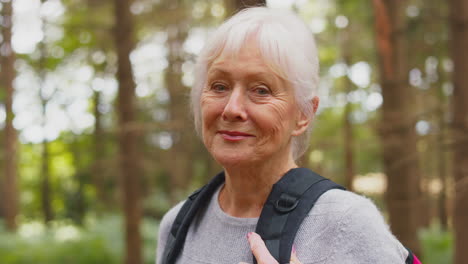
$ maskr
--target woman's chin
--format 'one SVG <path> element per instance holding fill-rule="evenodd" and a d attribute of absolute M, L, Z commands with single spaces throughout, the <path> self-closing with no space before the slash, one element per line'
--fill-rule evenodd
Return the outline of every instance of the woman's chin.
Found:
<path fill-rule="evenodd" d="M 247 154 L 249 153 L 240 153 L 242 152 L 234 153 L 229 153 L 223 152 L 225 153 L 212 153 L 212 154 L 214 158 L 219 164 L 225 168 L 230 167 L 247 165 L 252 163 L 256 160 L 254 156 Z"/>

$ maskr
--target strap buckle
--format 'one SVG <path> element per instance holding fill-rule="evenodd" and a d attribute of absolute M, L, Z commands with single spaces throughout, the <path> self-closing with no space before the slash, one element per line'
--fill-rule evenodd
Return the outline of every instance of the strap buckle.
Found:
<path fill-rule="evenodd" d="M 295 209 L 298 204 L 299 200 L 297 198 L 286 193 L 282 193 L 279 198 L 274 205 L 276 210 L 281 213 L 287 213 Z"/>

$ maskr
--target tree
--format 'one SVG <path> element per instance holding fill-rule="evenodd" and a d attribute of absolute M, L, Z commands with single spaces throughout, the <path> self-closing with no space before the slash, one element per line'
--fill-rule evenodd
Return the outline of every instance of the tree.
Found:
<path fill-rule="evenodd" d="M 188 88 L 183 84 L 182 79 L 183 73 L 182 66 L 186 58 L 185 52 L 183 48 L 191 22 L 189 10 L 189 6 L 182 1 L 172 1 L 169 5 L 169 9 L 173 14 L 167 27 L 167 41 L 168 55 L 167 54 L 168 65 L 164 75 L 166 87 L 170 96 L 169 114 L 172 125 L 171 133 L 173 144 L 169 152 L 169 159 L 166 163 L 168 166 L 167 170 L 170 176 L 170 182 L 173 187 L 171 190 L 171 200 L 175 202 L 180 200 L 180 191 L 185 192 L 190 183 L 190 179 L 192 174 L 193 148 L 196 139 L 193 134 L 194 129 L 186 129 L 192 122 L 189 116 L 190 110 L 187 101 Z"/>
<path fill-rule="evenodd" d="M 133 77 L 132 66 L 130 60 L 130 54 L 134 47 L 133 26 L 132 16 L 130 12 L 130 6 L 131 0 L 114 0 L 115 22 L 115 26 L 114 30 L 118 64 L 117 74 L 118 86 L 118 102 L 117 106 L 119 121 L 119 154 L 121 173 L 121 182 L 120 180 L 125 218 L 125 229 L 126 245 L 125 264 L 142 264 L 141 237 L 139 229 L 141 218 L 140 189 L 140 173 L 138 164 L 137 147 L 137 135 L 133 125 L 135 121 L 135 83 Z"/>
<path fill-rule="evenodd" d="M 237 0 L 236 2 L 239 9 L 241 9 L 254 6 L 266 6 L 266 0 Z"/>
<path fill-rule="evenodd" d="M 452 107 L 453 117 L 451 125 L 453 133 L 453 171 L 455 183 L 454 214 L 453 218 L 454 222 L 455 246 L 455 263 L 460 264 L 465 263 L 468 258 L 468 252 L 465 247 L 468 243 L 468 228 L 465 223 L 468 223 L 468 210 L 465 208 L 468 203 L 468 104 L 466 103 L 468 99 L 468 81 L 466 74 L 468 71 L 468 53 L 466 53 L 466 47 L 468 47 L 468 2 L 461 0 L 450 0 L 450 13 L 451 48 L 453 64 L 453 86 L 454 84 Z"/>
<path fill-rule="evenodd" d="M 348 99 L 344 108 L 343 120 L 344 125 L 343 127 L 344 145 L 345 177 L 345 186 L 348 190 L 353 191 L 353 184 L 355 172 L 354 157 L 354 145 L 353 126 L 351 122 L 352 107 L 352 103 Z M 352 32 L 349 26 L 343 33 L 342 31 L 341 39 L 342 37 L 341 44 L 342 56 L 344 61 L 347 65 L 351 65 L 351 55 L 349 47 L 349 36 Z M 348 96 L 353 89 L 352 84 L 349 77 L 345 77 L 344 83 L 345 93 Z"/>
<path fill-rule="evenodd" d="M 1 85 L 5 93 L 5 110 L 6 114 L 4 140 L 5 155 L 3 187 L 4 197 L 4 212 L 6 220 L 6 226 L 8 230 L 13 231 L 17 228 L 16 219 L 18 212 L 17 167 L 17 139 L 16 132 L 13 126 L 13 121 L 14 115 L 12 107 L 13 103 L 13 92 L 14 90 L 13 83 L 15 76 L 14 64 L 15 60 L 15 55 L 12 48 L 12 16 L 13 12 L 12 5 L 12 0 L 3 1 L 2 8 L 2 29 L 3 43 L 0 48 L 1 58 Z"/>
<path fill-rule="evenodd" d="M 419 208 L 421 191 L 420 186 L 420 175 L 416 145 L 416 135 L 414 129 L 414 121 L 412 105 L 412 91 L 408 84 L 408 77 L 407 45 L 405 35 L 407 28 L 405 17 L 405 1 L 381 0 L 373 0 L 374 5 L 377 37 L 377 45 L 380 62 L 380 75 L 383 100 L 380 133 L 382 145 L 384 169 L 386 173 L 388 181 L 386 197 L 391 227 L 396 236 L 408 247 L 418 254 L 420 249 L 417 237 L 417 230 L 419 226 Z"/>
<path fill-rule="evenodd" d="M 227 10 L 226 14 L 228 17 L 245 8 L 259 6 L 266 6 L 266 0 L 225 0 L 225 5 Z"/>
<path fill-rule="evenodd" d="M 103 129 L 102 124 L 102 115 L 99 110 L 101 102 L 101 91 L 94 91 L 93 94 L 93 112 L 95 119 L 93 135 L 94 161 L 93 167 L 92 168 L 93 172 L 92 178 L 95 186 L 98 199 L 101 203 L 105 203 L 110 204 L 107 200 L 108 200 L 106 193 L 106 185 L 103 176 L 104 172 L 105 173 L 102 159 L 105 155 L 105 138 Z"/>

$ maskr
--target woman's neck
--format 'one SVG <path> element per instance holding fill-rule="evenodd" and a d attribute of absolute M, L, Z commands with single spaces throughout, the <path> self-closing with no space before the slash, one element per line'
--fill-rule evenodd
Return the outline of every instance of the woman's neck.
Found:
<path fill-rule="evenodd" d="M 251 164 L 225 168 L 226 181 L 224 186 L 221 190 L 219 196 L 219 204 L 223 211 L 229 215 L 236 217 L 251 218 L 259 217 L 264 204 L 271 191 L 273 185 L 289 170 L 298 167 L 291 157 L 278 161 L 270 160 L 261 164 Z"/>

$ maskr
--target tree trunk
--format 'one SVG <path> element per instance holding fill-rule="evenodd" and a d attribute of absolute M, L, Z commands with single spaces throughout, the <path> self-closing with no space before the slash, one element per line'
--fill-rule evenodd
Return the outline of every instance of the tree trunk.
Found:
<path fill-rule="evenodd" d="M 17 228 L 16 218 L 18 211 L 17 168 L 17 136 L 13 124 L 14 115 L 12 107 L 13 101 L 13 83 L 15 76 L 14 63 L 15 59 L 15 55 L 12 49 L 11 39 L 12 35 L 12 1 L 3 1 L 2 14 L 3 21 L 2 34 L 3 38 L 2 49 L 4 52 L 1 59 L 1 84 L 5 90 L 5 110 L 6 114 L 5 127 L 5 133 L 4 137 L 5 143 L 5 166 L 3 186 L 4 198 L 4 211 L 6 222 L 6 228 L 11 231 L 13 231 Z"/>
<path fill-rule="evenodd" d="M 354 144 L 353 130 L 351 120 L 352 106 L 350 102 L 347 102 L 345 106 L 343 117 L 344 125 L 344 132 L 343 130 L 344 138 L 344 146 L 345 154 L 344 152 L 345 164 L 345 175 L 346 179 L 345 181 L 346 185 L 345 186 L 349 191 L 353 191 L 353 185 L 355 172 L 354 163 L 354 158 L 353 154 Z M 345 85 L 346 87 L 346 94 L 349 94 L 351 88 L 351 84 L 348 78 Z"/>
<path fill-rule="evenodd" d="M 166 86 L 170 95 L 170 102 L 169 111 L 171 122 L 175 125 L 171 133 L 173 145 L 170 150 L 170 156 L 172 160 L 167 162 L 171 185 L 173 186 L 171 192 L 171 201 L 180 201 L 180 194 L 185 192 L 189 186 L 193 171 L 192 168 L 194 140 L 194 136 L 193 129 L 187 129 L 187 126 L 191 127 L 192 122 L 189 115 L 190 111 L 187 102 L 188 89 L 182 82 L 182 78 L 183 74 L 182 65 L 184 61 L 184 54 L 183 45 L 187 37 L 188 27 L 189 24 L 183 14 L 179 19 L 169 26 L 167 32 L 168 38 L 167 42 L 168 52 L 168 66 L 165 72 L 165 80 Z M 176 6 L 183 12 L 184 7 Z"/>
<path fill-rule="evenodd" d="M 43 120 L 42 129 L 44 132 L 44 137 L 41 144 L 42 145 L 41 162 L 41 205 L 45 224 L 49 224 L 54 218 L 54 214 L 52 204 L 52 190 L 50 180 L 50 168 L 49 164 L 50 160 L 49 143 L 46 137 L 45 132 L 46 107 L 49 100 L 43 96 L 43 85 L 45 78 L 43 72 L 44 72 L 43 67 L 44 54 L 41 54 L 40 63 L 41 78 L 42 84 L 39 92 L 40 96 L 42 110 L 42 114 Z M 41 50 L 45 49 L 44 48 L 42 43 L 39 44 Z"/>
<path fill-rule="evenodd" d="M 262 6 L 266 6 L 266 0 L 225 0 L 225 5 L 227 10 L 226 15 L 229 17 L 234 14 L 241 10 L 249 7 Z"/>
<path fill-rule="evenodd" d="M 115 36 L 115 44 L 117 52 L 118 63 L 117 78 L 119 83 L 118 94 L 119 139 L 119 157 L 120 161 L 122 196 L 125 215 L 126 248 L 125 261 L 126 264 L 142 264 L 141 236 L 139 228 L 141 219 L 140 188 L 140 174 L 137 153 L 137 137 L 135 129 L 132 129 L 132 124 L 136 121 L 135 116 L 135 84 L 132 72 L 132 67 L 129 56 L 134 46 L 133 27 L 132 17 L 129 9 L 131 0 L 114 0 L 115 6 L 115 18 L 116 22 L 114 30 Z"/>
<path fill-rule="evenodd" d="M 343 116 L 344 129 L 343 133 L 344 137 L 344 145 L 345 182 L 345 186 L 349 191 L 353 191 L 353 184 L 355 172 L 354 157 L 354 142 L 353 129 L 351 121 L 352 107 L 352 103 L 347 99 L 344 111 Z M 343 53 L 343 59 L 345 63 L 348 67 L 352 63 L 351 59 L 349 37 L 351 33 L 350 25 L 341 33 L 341 49 Z M 348 97 L 350 93 L 353 89 L 352 84 L 348 76 L 344 76 L 344 88 L 346 96 Z"/>
<path fill-rule="evenodd" d="M 405 1 L 385 0 L 373 0 L 375 12 L 377 39 L 377 45 L 380 62 L 380 72 L 382 93 L 383 97 L 381 129 L 380 133 L 383 151 L 384 167 L 388 180 L 386 197 L 391 227 L 396 236 L 401 240 L 404 245 L 412 249 L 416 254 L 420 254 L 420 247 L 417 237 L 417 230 L 419 226 L 419 207 L 421 203 L 420 174 L 416 144 L 416 136 L 414 128 L 414 119 L 412 105 L 412 91 L 408 83 L 408 64 L 407 60 L 408 54 L 405 36 L 407 28 L 405 18 Z"/>
<path fill-rule="evenodd" d="M 447 201 L 447 180 L 446 173 L 447 175 L 446 162 L 446 152 L 444 144 L 446 143 L 445 136 L 445 120 L 444 116 L 446 107 L 442 101 L 439 112 L 438 113 L 439 133 L 437 137 L 438 141 L 437 146 L 438 150 L 436 155 L 438 164 L 438 176 L 441 183 L 441 188 L 440 192 L 438 196 L 438 214 L 440 225 L 443 231 L 448 229 Z"/>
<path fill-rule="evenodd" d="M 230 0 L 231 4 L 234 8 L 234 10 L 241 10 L 250 7 L 262 6 L 266 6 L 266 0 Z"/>
<path fill-rule="evenodd" d="M 447 125 L 447 113 L 450 111 L 448 102 L 450 98 L 446 96 L 442 85 L 447 82 L 447 72 L 443 71 L 443 67 L 437 67 L 437 75 L 440 76 L 435 84 L 436 86 L 435 93 L 436 91 L 435 100 L 439 106 L 437 112 L 437 120 L 439 131 L 437 135 L 437 150 L 435 154 L 435 158 L 438 165 L 438 177 L 441 183 L 441 189 L 437 199 L 438 217 L 440 224 L 442 230 L 447 231 L 449 228 L 449 218 L 452 218 L 449 214 L 448 206 L 451 201 L 448 195 L 448 190 L 449 182 L 448 175 L 450 175 L 449 170 L 450 166 L 447 154 L 449 150 L 447 143 L 450 136 L 448 133 L 450 128 Z M 437 0 L 434 0 L 430 2 L 434 10 L 440 10 Z M 437 53 L 437 47 L 432 52 Z"/>
<path fill-rule="evenodd" d="M 94 104 L 93 115 L 94 113 L 95 121 L 93 135 L 94 161 L 92 168 L 92 181 L 95 188 L 98 201 L 102 204 L 111 204 L 108 200 L 107 193 L 107 189 L 105 183 L 103 166 L 103 162 L 105 153 L 105 140 L 102 125 L 102 115 L 99 108 L 101 101 L 101 91 L 94 91 L 94 97 L 93 95 Z"/>
<path fill-rule="evenodd" d="M 450 7 L 451 13 L 450 17 L 451 43 L 452 58 L 454 67 L 453 74 L 453 86 L 454 84 L 452 107 L 453 114 L 452 125 L 454 143 L 453 147 L 453 170 L 455 185 L 454 212 L 453 218 L 454 222 L 455 246 L 455 264 L 467 263 L 468 255 L 466 248 L 468 244 L 468 212 L 467 208 L 468 200 L 468 99 L 468 80 L 466 76 L 468 72 L 468 53 L 465 51 L 468 46 L 468 2 L 465 0 L 450 0 Z"/>
<path fill-rule="evenodd" d="M 47 139 L 44 138 L 42 144 L 41 167 L 41 204 L 43 213 L 44 221 L 47 224 L 54 219 L 54 215 L 52 207 L 51 196 L 50 175 L 49 163 L 50 157 L 48 146 L 49 145 Z"/>

